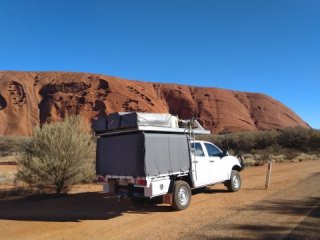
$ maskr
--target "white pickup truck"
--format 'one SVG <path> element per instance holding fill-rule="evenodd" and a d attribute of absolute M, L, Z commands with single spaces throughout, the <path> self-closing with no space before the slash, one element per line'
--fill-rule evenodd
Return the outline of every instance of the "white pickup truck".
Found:
<path fill-rule="evenodd" d="M 224 183 L 228 190 L 233 192 L 238 191 L 241 187 L 240 171 L 244 168 L 243 161 L 222 151 L 212 143 L 204 141 L 195 140 L 192 136 L 185 131 L 175 130 L 164 128 L 145 126 L 139 126 L 132 128 L 128 128 L 109 131 L 102 131 L 98 133 L 96 166 L 98 181 L 104 183 L 104 191 L 116 193 L 120 197 L 128 197 L 135 201 L 162 196 L 163 202 L 171 204 L 175 210 L 182 210 L 188 207 L 191 201 L 192 194 L 191 189 L 201 188 L 207 186 L 219 183 Z"/>

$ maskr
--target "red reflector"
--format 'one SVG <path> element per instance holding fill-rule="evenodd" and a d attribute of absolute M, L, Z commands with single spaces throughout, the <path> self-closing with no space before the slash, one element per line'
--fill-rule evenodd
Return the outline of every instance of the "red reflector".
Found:
<path fill-rule="evenodd" d="M 105 180 L 105 177 L 101 176 L 98 176 L 97 179 L 98 182 L 105 182 L 106 178 Z"/>
<path fill-rule="evenodd" d="M 140 185 L 145 186 L 147 185 L 147 180 L 143 179 L 136 179 L 136 185 Z"/>

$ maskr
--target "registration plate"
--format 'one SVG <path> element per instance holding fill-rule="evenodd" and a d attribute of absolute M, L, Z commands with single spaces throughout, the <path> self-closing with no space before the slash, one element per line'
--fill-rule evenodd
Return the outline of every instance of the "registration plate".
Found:
<path fill-rule="evenodd" d="M 122 179 L 119 180 L 119 185 L 122 186 L 128 186 L 128 182 L 129 181 Z"/>

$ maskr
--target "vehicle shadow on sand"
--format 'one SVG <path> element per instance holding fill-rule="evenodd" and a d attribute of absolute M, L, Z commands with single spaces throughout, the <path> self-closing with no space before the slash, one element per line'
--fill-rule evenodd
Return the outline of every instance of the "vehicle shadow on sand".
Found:
<path fill-rule="evenodd" d="M 36 221 L 40 221 L 75 222 L 85 220 L 108 220 L 122 215 L 125 213 L 130 213 L 147 214 L 153 212 L 163 212 L 172 211 L 172 208 L 168 205 L 158 205 L 149 203 L 145 204 L 136 204 L 128 199 L 122 199 L 119 201 L 117 197 L 108 194 L 97 192 L 87 192 L 89 193 L 67 194 L 59 196 L 53 194 L 32 196 L 23 198 L 9 199 L 0 199 L 0 219 L 11 220 Z"/>
<path fill-rule="evenodd" d="M 87 193 L 65 194 L 57 195 L 53 194 L 39 195 L 33 195 L 28 197 L 0 199 L 0 219 L 10 220 L 33 221 L 75 222 L 85 220 L 108 220 L 122 215 L 125 213 L 129 213 L 146 214 L 154 212 L 169 212 L 174 211 L 170 205 L 166 204 L 157 204 L 157 200 L 144 203 L 135 203 L 128 199 L 123 199 L 119 200 L 116 196 L 100 192 L 85 192 Z M 196 195 L 200 193 L 211 194 L 227 192 L 227 190 L 212 189 L 208 188 L 204 188 L 199 190 L 193 190 L 191 194 Z"/>

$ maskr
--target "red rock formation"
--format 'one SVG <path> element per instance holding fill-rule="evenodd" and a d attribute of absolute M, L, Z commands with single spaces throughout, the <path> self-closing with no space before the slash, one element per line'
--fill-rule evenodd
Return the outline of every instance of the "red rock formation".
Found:
<path fill-rule="evenodd" d="M 34 126 L 41 124 L 60 120 L 68 114 L 79 114 L 89 120 L 100 115 L 117 111 L 131 111 L 169 113 L 185 118 L 196 116 L 205 127 L 216 133 L 264 129 L 279 129 L 290 126 L 300 126 L 310 128 L 305 122 L 291 110 L 279 102 L 268 96 L 261 94 L 232 91 L 214 88 L 203 88 L 172 84 L 163 84 L 134 81 L 96 74 L 53 72 L 22 72 L 0 71 L 0 135 L 30 135 Z"/>

